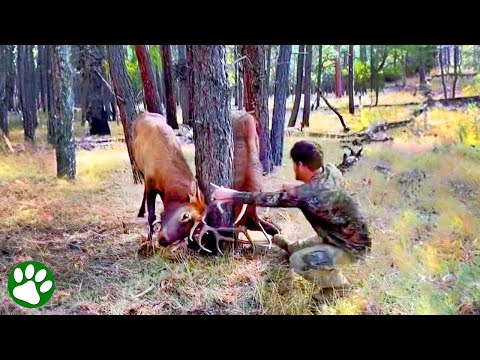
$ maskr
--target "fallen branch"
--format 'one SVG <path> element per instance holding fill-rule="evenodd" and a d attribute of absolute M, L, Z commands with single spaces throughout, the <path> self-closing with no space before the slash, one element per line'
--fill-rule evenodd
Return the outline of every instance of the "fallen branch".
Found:
<path fill-rule="evenodd" d="M 324 100 L 326 104 L 338 117 L 343 127 L 345 132 L 347 132 L 350 130 L 346 125 L 341 114 L 329 103 L 325 96 L 324 96 L 322 91 L 319 91 L 319 93 L 320 97 Z"/>
<path fill-rule="evenodd" d="M 3 133 L 3 137 L 6 144 L 9 149 L 13 154 L 14 152 L 14 150 L 7 136 Z"/>

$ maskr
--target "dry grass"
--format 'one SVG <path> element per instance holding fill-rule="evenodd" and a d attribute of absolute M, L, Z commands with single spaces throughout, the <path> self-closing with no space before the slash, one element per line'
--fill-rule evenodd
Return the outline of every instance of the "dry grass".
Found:
<path fill-rule="evenodd" d="M 39 146 L 17 154 L 2 153 L 0 160 L 0 255 L 0 303 L 0 313 L 57 314 L 452 314 L 480 308 L 480 199 L 479 150 L 472 141 L 479 138 L 473 127 L 477 117 L 477 109 L 461 110 L 436 109 L 429 113 L 427 130 L 419 137 L 412 131 L 396 130 L 394 143 L 369 145 L 364 149 L 365 156 L 346 176 L 349 188 L 356 194 L 369 221 L 373 242 L 372 254 L 366 261 L 345 270 L 356 290 L 353 294 L 330 303 L 317 303 L 312 297 L 318 290 L 315 286 L 293 273 L 281 250 L 259 252 L 252 259 L 240 253 L 219 257 L 205 257 L 184 248 L 162 249 L 149 258 L 139 255 L 138 250 L 146 220 L 135 218 L 142 196 L 141 185 L 132 185 L 127 154 L 122 144 L 91 151 L 78 150 L 78 177 L 74 183 L 56 179 L 54 152 L 43 143 L 43 134 Z M 48 304 L 38 310 L 22 310 L 9 300 L 6 288 L 7 275 L 16 263 L 30 259 L 41 261 L 51 268 L 56 278 L 56 291 Z M 269 209 L 269 216 L 281 225 L 285 234 L 293 241 L 313 234 L 313 230 L 298 209 Z M 278 189 L 285 182 L 294 182 L 288 151 L 298 138 L 285 138 L 284 164 L 264 181 L 266 190 Z M 373 121 L 380 119 L 401 120 L 411 109 L 391 108 L 363 109 L 361 116 Z M 340 144 L 333 140 L 320 140 L 325 151 L 327 162 L 337 163 L 341 157 Z M 414 169 L 424 171 L 427 177 L 419 183 L 398 181 L 405 173 Z M 381 163 L 392 168 L 389 176 L 377 172 L 373 168 Z M 312 127 L 322 128 L 326 119 L 313 115 Z M 193 146 L 185 146 L 185 153 L 193 169 Z M 11 136 L 15 143 L 22 141 L 21 131 L 14 128 Z M 467 135 L 461 144 L 458 132 L 463 123 Z M 121 132 L 120 127 L 111 123 L 113 132 Z"/>

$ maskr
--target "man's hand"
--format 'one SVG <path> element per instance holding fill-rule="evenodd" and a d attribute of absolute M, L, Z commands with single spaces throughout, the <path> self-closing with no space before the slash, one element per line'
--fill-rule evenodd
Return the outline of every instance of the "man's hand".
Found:
<path fill-rule="evenodd" d="M 215 190 L 214 190 L 212 194 L 212 200 L 217 200 L 224 201 L 233 200 L 233 197 L 236 192 L 238 191 L 226 188 L 219 188 Z"/>

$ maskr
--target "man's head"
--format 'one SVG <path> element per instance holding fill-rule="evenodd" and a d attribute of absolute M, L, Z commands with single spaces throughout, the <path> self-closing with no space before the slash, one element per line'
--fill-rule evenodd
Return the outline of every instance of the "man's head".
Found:
<path fill-rule="evenodd" d="M 305 182 L 309 180 L 317 170 L 323 167 L 323 151 L 321 147 L 318 143 L 311 141 L 300 141 L 295 143 L 291 150 L 290 155 L 293 161 L 294 171 L 296 176 L 296 180 Z"/>

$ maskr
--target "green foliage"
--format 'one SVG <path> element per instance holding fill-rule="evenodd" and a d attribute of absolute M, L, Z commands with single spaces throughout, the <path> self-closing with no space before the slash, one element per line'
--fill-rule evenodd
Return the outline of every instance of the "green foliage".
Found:
<path fill-rule="evenodd" d="M 126 45 L 126 57 L 125 61 L 127 72 L 132 82 L 132 85 L 136 93 L 142 90 L 142 84 L 141 77 L 139 69 L 138 62 L 135 52 L 132 45 Z"/>
<path fill-rule="evenodd" d="M 354 78 L 355 86 L 361 88 L 368 88 L 368 87 L 370 83 L 370 77 L 371 75 L 370 70 L 370 66 L 366 63 L 360 61 L 356 61 L 354 64 Z"/>

